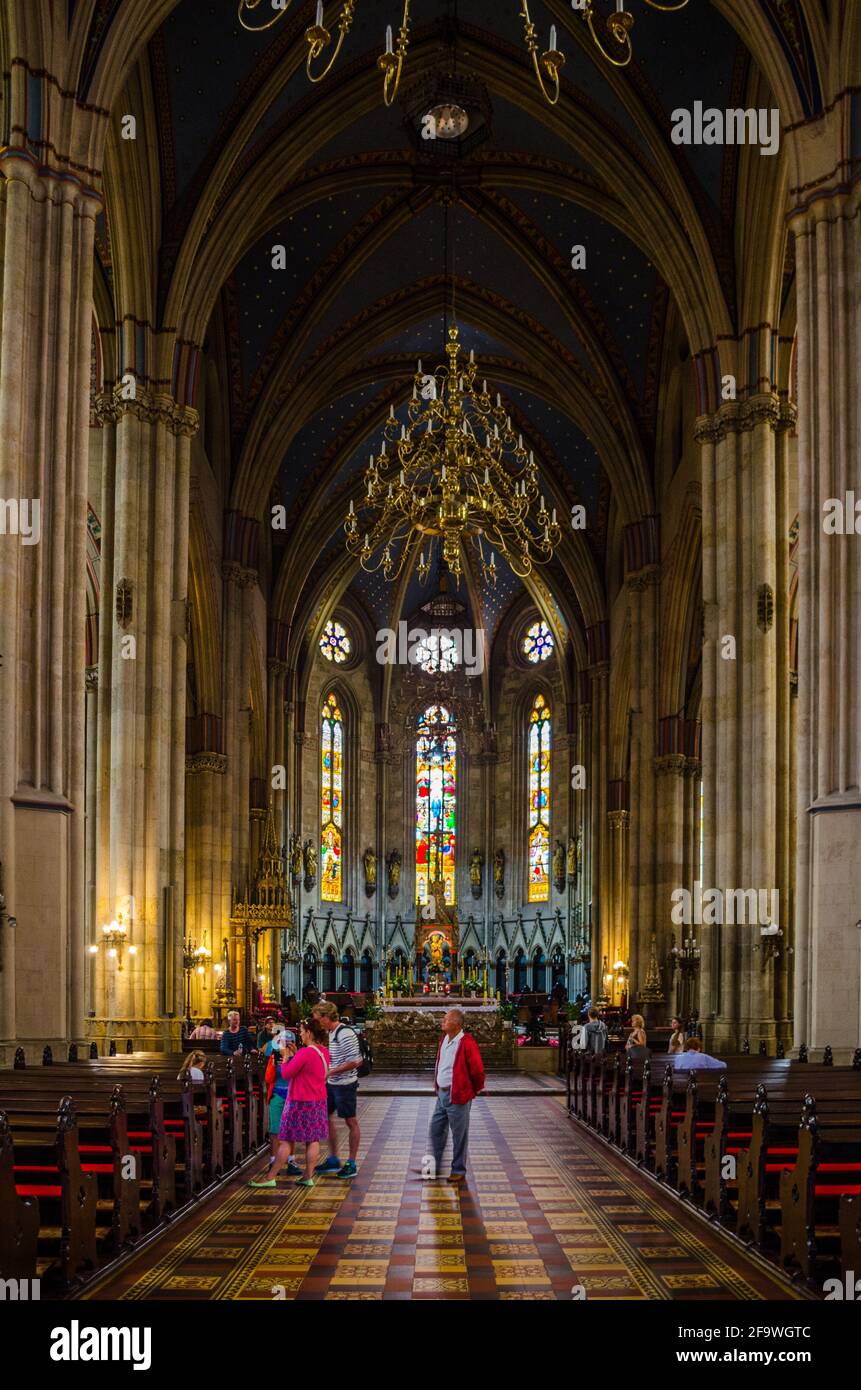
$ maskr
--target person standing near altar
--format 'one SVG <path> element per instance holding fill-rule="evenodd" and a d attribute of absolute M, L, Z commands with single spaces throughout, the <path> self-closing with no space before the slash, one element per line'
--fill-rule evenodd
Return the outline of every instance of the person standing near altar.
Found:
<path fill-rule="evenodd" d="M 484 1089 L 485 1073 L 479 1048 L 473 1037 L 464 1031 L 464 1013 L 458 1008 L 447 1010 L 443 1020 L 443 1033 L 436 1060 L 434 1085 L 437 1101 L 430 1123 L 428 1143 L 434 1162 L 434 1176 L 439 1174 L 449 1129 L 452 1137 L 453 1153 L 449 1182 L 461 1184 L 466 1175 L 469 1122 L 472 1100 Z"/>

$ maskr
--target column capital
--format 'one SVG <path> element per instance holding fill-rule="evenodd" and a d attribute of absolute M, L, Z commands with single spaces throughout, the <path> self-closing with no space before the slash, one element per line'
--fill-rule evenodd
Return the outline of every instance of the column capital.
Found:
<path fill-rule="evenodd" d="M 656 775 L 670 775 L 683 776 L 687 769 L 688 758 L 681 754 L 666 754 L 654 757 L 653 764 Z"/>
<path fill-rule="evenodd" d="M 642 592 L 660 583 L 661 577 L 661 565 L 653 565 L 648 568 L 627 577 L 625 583 L 629 592 Z"/>
<path fill-rule="evenodd" d="M 226 773 L 227 767 L 227 756 L 219 753 L 209 751 L 186 755 L 185 766 L 187 773 L 208 772 L 214 772 L 220 774 Z"/>
<path fill-rule="evenodd" d="M 118 383 L 109 391 L 98 393 L 95 398 L 94 411 L 97 421 L 102 424 L 116 424 L 126 415 L 132 415 L 148 424 L 163 423 L 174 435 L 191 437 L 196 433 L 199 425 L 199 416 L 196 410 L 187 406 L 180 406 L 168 393 L 152 392 L 136 382 L 134 398 L 124 398 L 124 387 Z"/>
<path fill-rule="evenodd" d="M 97 691 L 99 684 L 99 665 L 95 665 L 85 668 L 85 688 L 88 693 Z"/>
<path fill-rule="evenodd" d="M 248 569 L 234 562 L 223 562 L 221 568 L 222 577 L 226 582 L 235 584 L 238 588 L 243 589 L 253 587 L 258 584 L 258 575 L 256 571 Z"/>
<path fill-rule="evenodd" d="M 794 427 L 797 417 L 796 405 L 774 392 L 760 392 L 741 400 L 724 402 L 714 414 L 700 416 L 695 420 L 694 435 L 698 442 L 719 443 L 732 434 L 738 434 L 754 429 L 758 424 L 767 423 L 774 429 Z"/>
<path fill-rule="evenodd" d="M 629 824 L 630 818 L 630 812 L 627 810 L 615 810 L 607 812 L 608 822 L 613 829 L 624 829 Z"/>

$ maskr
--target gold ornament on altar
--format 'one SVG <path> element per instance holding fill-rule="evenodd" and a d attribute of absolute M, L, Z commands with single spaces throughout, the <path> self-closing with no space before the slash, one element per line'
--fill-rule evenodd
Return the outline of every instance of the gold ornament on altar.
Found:
<path fill-rule="evenodd" d="M 381 571 L 387 581 L 397 580 L 421 539 L 441 538 L 443 562 L 459 582 L 462 572 L 462 551 L 469 540 L 478 551 L 484 581 L 495 587 L 497 550 L 520 579 L 528 576 L 535 565 L 549 562 L 562 535 L 555 508 L 548 509 L 540 489 L 537 464 L 513 426 L 498 394 L 494 405 L 485 380 L 477 390 L 477 365 L 471 350 L 467 364 L 458 362 L 461 349 L 457 324 L 448 328 L 447 363 L 426 374 L 419 359 L 411 398 L 407 404 L 408 424 L 399 424 L 392 405 L 379 455 L 372 455 L 365 473 L 365 494 L 358 505 L 351 499 L 344 526 L 347 549 L 367 572 Z M 430 573 L 431 556 L 421 550 L 417 570 L 423 583 Z"/>
<path fill-rule="evenodd" d="M 321 68 L 315 66 L 332 44 L 332 32 L 326 27 L 323 0 L 318 0 L 314 24 L 307 28 L 304 35 L 308 48 L 306 59 L 306 76 L 314 84 L 324 79 L 332 69 L 352 27 L 357 0 L 343 0 L 337 22 L 338 36 L 333 50 Z M 527 0 L 519 0 L 519 13 L 522 21 L 524 43 L 531 59 L 539 89 L 547 102 L 554 106 L 560 97 L 560 74 L 566 58 L 556 47 L 556 26 L 551 24 L 547 51 L 541 52 L 536 27 L 531 17 Z M 625 10 L 624 0 L 615 0 L 615 11 L 603 22 L 610 40 L 608 49 L 597 33 L 595 0 L 586 0 L 578 12 L 582 21 L 587 24 L 593 40 L 603 57 L 614 66 L 621 67 L 630 63 L 633 53 L 630 32 L 634 22 L 633 15 Z M 383 98 L 386 105 L 391 105 L 397 94 L 409 46 L 410 0 L 404 0 L 401 24 L 395 40 L 391 24 L 386 27 L 385 51 L 378 57 L 377 65 L 383 74 Z M 277 23 L 290 8 L 291 0 L 270 6 L 276 12 L 269 18 L 255 23 L 248 20 L 264 5 L 264 0 L 238 0 L 238 19 L 243 28 L 253 33 L 265 31 Z M 688 1 L 644 0 L 652 8 L 666 13 L 686 7 Z"/>

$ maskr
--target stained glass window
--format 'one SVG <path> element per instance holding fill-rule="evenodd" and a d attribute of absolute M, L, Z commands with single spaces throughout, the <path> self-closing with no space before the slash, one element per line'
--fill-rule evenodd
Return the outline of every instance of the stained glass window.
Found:
<path fill-rule="evenodd" d="M 345 662 L 350 656 L 352 648 L 351 642 L 346 630 L 340 623 L 330 620 L 325 625 L 323 632 L 319 640 L 319 648 L 324 657 L 338 664 Z"/>
<path fill-rule="evenodd" d="M 455 669 L 459 659 L 459 655 L 455 639 L 449 632 L 433 630 L 426 635 L 420 644 L 416 647 L 415 658 L 425 672 L 432 674 L 437 673 L 448 673 Z"/>
<path fill-rule="evenodd" d="M 456 820 L 456 770 L 457 736 L 455 721 L 446 708 L 436 704 L 426 709 L 417 721 L 416 769 L 416 902 L 426 903 L 434 881 L 441 879 L 443 884 L 446 903 L 455 903 Z"/>
<path fill-rule="evenodd" d="M 543 696 L 539 694 L 535 698 L 530 715 L 528 743 L 529 795 L 529 825 L 528 858 L 529 871 L 528 902 L 545 902 L 549 900 L 550 875 L 550 787 L 551 721 L 550 710 Z"/>
<path fill-rule="evenodd" d="M 521 649 L 527 660 L 534 664 L 540 663 L 550 657 L 554 649 L 554 640 L 551 630 L 544 622 L 540 621 L 530 626 L 521 643 Z"/>
<path fill-rule="evenodd" d="M 335 903 L 342 901 L 343 880 L 342 875 L 343 777 L 343 719 L 334 693 L 330 692 L 324 700 L 321 721 L 321 899 Z"/>

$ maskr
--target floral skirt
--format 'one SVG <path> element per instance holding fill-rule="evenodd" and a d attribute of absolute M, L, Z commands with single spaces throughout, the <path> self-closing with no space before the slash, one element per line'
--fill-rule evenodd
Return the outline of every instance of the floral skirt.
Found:
<path fill-rule="evenodd" d="M 291 1142 L 310 1143 L 325 1139 L 328 1134 L 328 1112 L 326 1100 L 318 1101 L 293 1101 L 288 1098 L 281 1120 L 278 1139 Z"/>

